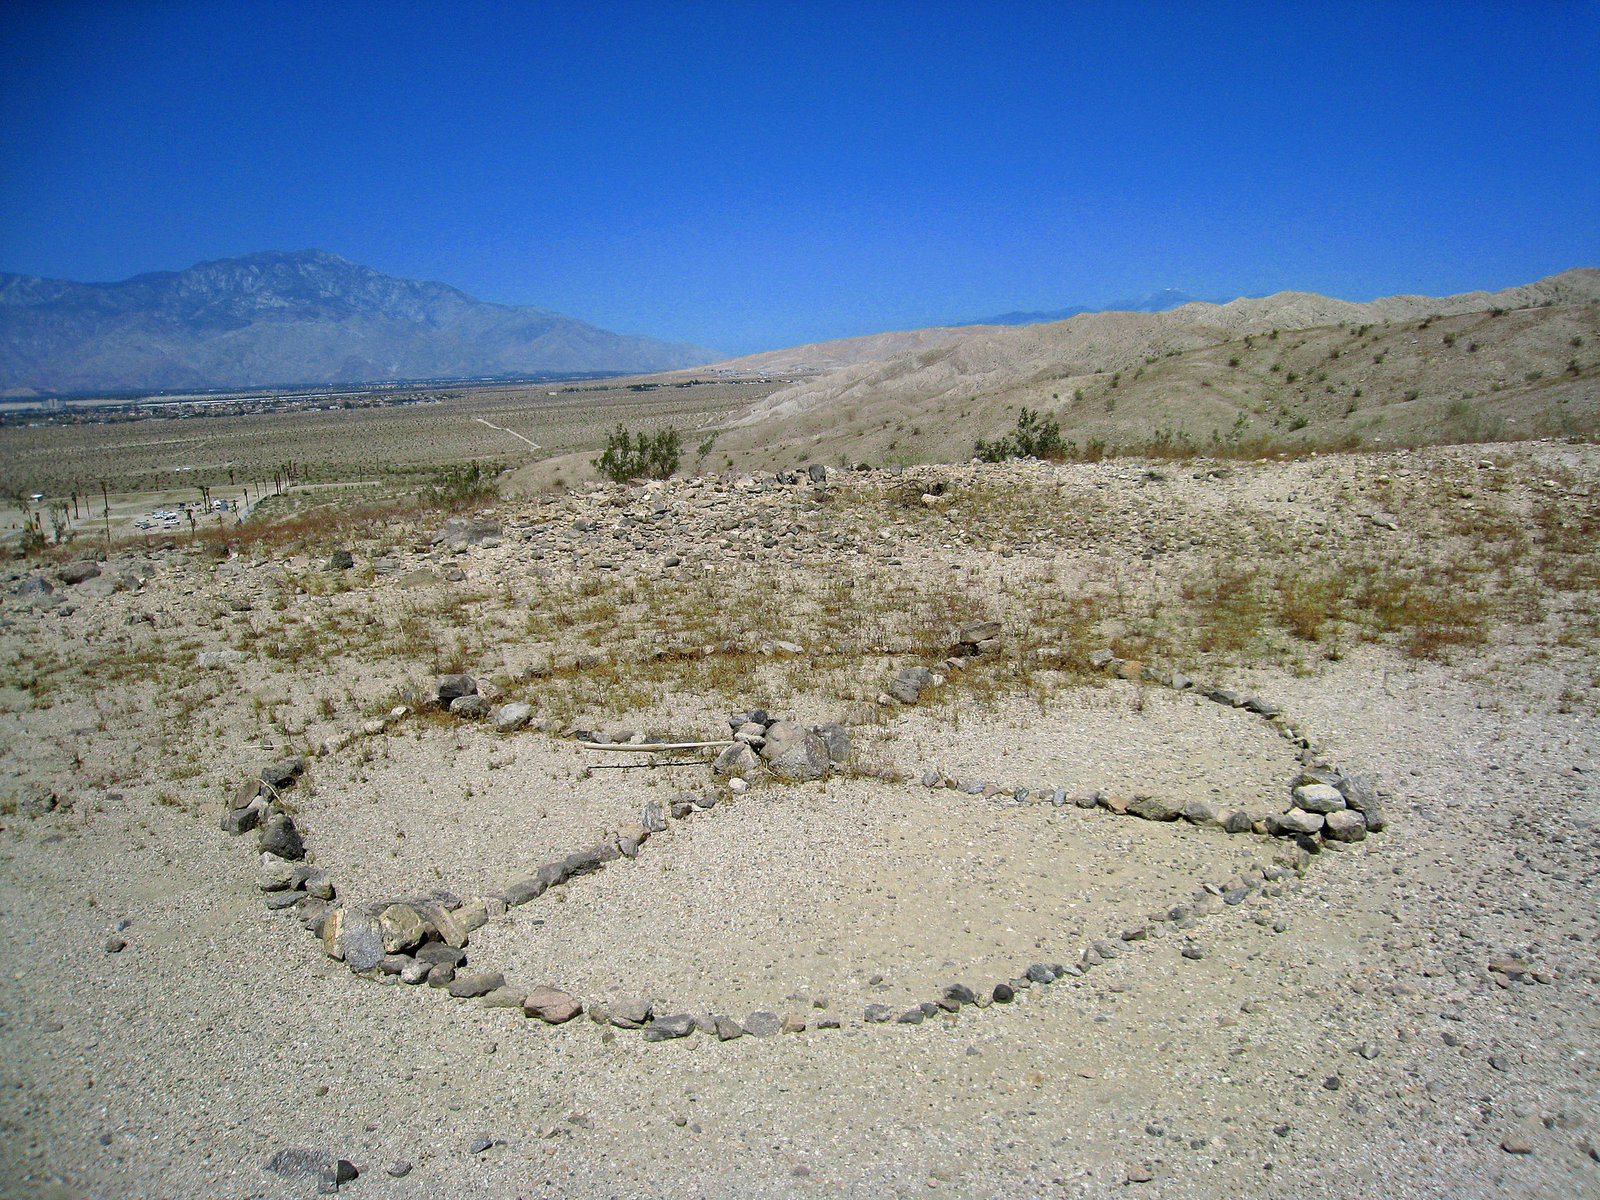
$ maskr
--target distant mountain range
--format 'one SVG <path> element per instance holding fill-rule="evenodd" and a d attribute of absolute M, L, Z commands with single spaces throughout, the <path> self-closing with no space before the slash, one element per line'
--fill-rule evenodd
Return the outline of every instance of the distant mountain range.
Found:
<path fill-rule="evenodd" d="M 1001 325 L 1012 326 L 1058 322 L 1089 312 L 1134 312 L 1150 314 L 1163 312 L 1203 299 L 1175 289 L 1164 289 L 1139 299 L 1119 301 L 1099 308 L 1080 306 L 1048 311 L 1018 311 L 961 322 L 960 325 Z M 1226 301 L 1207 301 L 1220 304 Z"/>
<path fill-rule="evenodd" d="M 80 283 L 0 273 L 0 391 L 52 393 L 192 389 L 470 378 L 612 371 L 638 373 L 697 366 L 720 356 L 702 347 L 610 332 L 543 308 L 486 303 L 445 284 L 392 277 L 320 250 L 262 253 L 201 263 L 182 271 L 143 274 L 117 283 Z"/>

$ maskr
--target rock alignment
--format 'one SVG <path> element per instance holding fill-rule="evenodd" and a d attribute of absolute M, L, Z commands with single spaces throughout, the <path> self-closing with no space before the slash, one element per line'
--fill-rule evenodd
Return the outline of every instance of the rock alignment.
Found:
<path fill-rule="evenodd" d="M 269 909 L 293 913 L 321 943 L 325 954 L 374 982 L 438 988 L 456 1000 L 476 999 L 490 1008 L 520 1008 L 527 1018 L 559 1026 L 586 1012 L 595 1023 L 639 1032 L 646 1042 L 675 1042 L 701 1032 L 721 1042 L 842 1028 L 840 1017 L 756 1011 L 740 1019 L 727 1014 L 656 1013 L 650 1001 L 638 999 L 589 1004 L 558 986 L 514 985 L 497 970 L 467 969 L 471 934 L 491 920 L 623 858 L 632 859 L 671 822 L 713 812 L 725 795 L 683 792 L 665 810 L 653 800 L 642 805 L 638 823 L 606 833 L 598 844 L 552 859 L 498 891 L 462 898 L 442 888 L 423 896 L 397 896 L 360 907 L 344 904 L 326 873 L 317 868 L 284 797 L 308 768 L 307 759 L 295 757 L 271 762 L 240 786 L 219 825 L 230 836 L 257 832 L 258 882 Z M 1187 902 L 1150 915 L 1150 923 L 1128 927 L 1089 942 L 1072 963 L 1028 963 L 1016 976 L 977 987 L 954 981 L 937 996 L 898 1012 L 880 1001 L 866 1005 L 861 1020 L 866 1025 L 914 1026 L 970 1008 L 1012 1004 L 1023 991 L 1079 982 L 1094 968 L 1160 940 L 1163 926 L 1182 936 L 1181 957 L 1202 960 L 1206 949 L 1192 934 L 1202 920 L 1238 907 L 1258 892 L 1273 896 L 1294 890 L 1316 854 L 1362 840 L 1387 826 L 1375 780 L 1323 762 L 1309 738 L 1270 702 L 1222 688 L 1202 688 L 1179 672 L 1162 672 L 1103 650 L 1090 655 L 1091 665 L 1120 677 L 1198 692 L 1214 702 L 1255 713 L 1299 746 L 1303 769 L 1288 781 L 1285 810 L 1258 820 L 1209 800 L 1136 795 L 1124 798 L 1101 790 L 1072 798 L 1062 789 L 1003 786 L 992 781 L 951 779 L 931 768 L 919 778 L 923 787 L 950 787 L 1008 804 L 1045 803 L 1105 810 L 1115 815 L 1285 840 L 1273 863 L 1220 884 L 1206 881 Z M 787 781 L 819 780 L 851 758 L 850 734 L 837 722 L 810 726 L 750 709 L 729 715 L 732 743 L 712 762 L 713 773 L 729 778 L 728 794 L 739 795 L 745 775 L 762 770 Z M 435 695 L 441 708 L 464 717 L 486 716 L 492 710 L 470 675 L 458 674 L 439 678 Z M 890 684 L 896 701 L 912 703 L 940 678 L 927 668 L 907 668 Z M 995 622 L 979 622 L 958 631 L 957 646 L 982 654 L 1002 635 Z M 509 733 L 527 724 L 527 705 L 494 708 L 496 727 Z M 568 734 L 601 744 L 645 744 L 636 733 L 614 736 L 573 729 Z M 1519 963 L 1501 963 L 1499 979 L 1545 981 Z M 399 707 L 362 730 L 374 736 L 411 712 Z M 482 713 L 461 703 L 481 701 Z"/>

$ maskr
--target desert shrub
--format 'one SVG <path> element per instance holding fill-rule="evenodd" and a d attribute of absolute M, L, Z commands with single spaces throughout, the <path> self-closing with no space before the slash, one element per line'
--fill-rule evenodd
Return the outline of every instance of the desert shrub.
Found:
<path fill-rule="evenodd" d="M 1183 590 L 1184 597 L 1193 606 L 1197 645 L 1204 651 L 1238 652 L 1250 646 L 1262 635 L 1266 607 L 1260 582 L 1254 569 L 1231 563 L 1217 563 L 1207 575 L 1187 583 Z"/>
<path fill-rule="evenodd" d="M 975 455 L 984 461 L 997 463 L 1016 457 L 1030 457 L 1044 459 L 1061 459 L 1066 453 L 1066 445 L 1061 436 L 1060 426 L 1057 418 L 1023 407 L 1014 430 L 992 444 L 980 438 L 975 444 Z"/>
<path fill-rule="evenodd" d="M 428 506 L 448 509 L 473 507 L 498 496 L 494 481 L 499 472 L 499 463 L 482 464 L 473 461 L 464 465 L 452 465 L 435 472 L 432 482 L 422 490 L 422 502 Z"/>
<path fill-rule="evenodd" d="M 638 478 L 668 479 L 678 467 L 681 459 L 679 432 L 674 427 L 663 428 L 650 435 L 643 433 L 633 434 L 620 423 L 608 439 L 604 452 L 592 463 L 601 474 L 614 482 L 625 483 Z"/>
<path fill-rule="evenodd" d="M 1276 616 L 1278 623 L 1296 637 L 1306 641 L 1318 641 L 1327 622 L 1337 618 L 1347 583 L 1342 572 L 1332 570 L 1315 575 L 1294 567 L 1281 572 L 1276 582 L 1278 593 L 1278 608 Z"/>

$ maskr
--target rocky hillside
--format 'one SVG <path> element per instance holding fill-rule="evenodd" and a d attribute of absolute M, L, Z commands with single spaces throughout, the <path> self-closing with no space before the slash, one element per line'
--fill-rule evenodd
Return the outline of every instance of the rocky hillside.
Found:
<path fill-rule="evenodd" d="M 56 393 L 364 382 L 598 371 L 645 372 L 697 365 L 717 356 L 699 347 L 613 333 L 545 309 L 483 302 L 445 284 L 395 278 L 324 252 L 312 250 L 290 253 L 269 252 L 202 263 L 181 272 L 149 273 L 116 283 L 79 283 L 0 273 L 0 388 Z"/>
<path fill-rule="evenodd" d="M 1300 292 L 1215 305 L 1195 302 L 1159 315 L 1116 312 L 1083 315 L 1056 324 L 980 329 L 937 346 L 843 369 L 781 389 L 752 408 L 718 439 L 718 450 L 739 465 L 811 461 L 919 462 L 965 458 L 978 438 L 995 439 L 1012 427 L 1022 406 L 1053 414 L 1077 447 L 1276 442 L 1291 444 L 1389 444 L 1586 432 L 1600 424 L 1600 270 L 1580 269 L 1496 293 L 1475 292 L 1444 298 L 1399 295 L 1363 305 Z"/>

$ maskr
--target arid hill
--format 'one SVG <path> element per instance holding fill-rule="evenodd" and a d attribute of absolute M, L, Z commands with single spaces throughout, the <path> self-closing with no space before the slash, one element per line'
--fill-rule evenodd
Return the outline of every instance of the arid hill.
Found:
<path fill-rule="evenodd" d="M 799 461 L 905 463 L 966 458 L 977 440 L 1003 436 L 1024 406 L 1053 415 L 1081 453 L 1097 447 L 1235 446 L 1269 440 L 1291 445 L 1380 445 L 1585 432 L 1596 427 L 1600 333 L 1600 269 L 1576 269 L 1523 287 L 1445 297 L 1397 296 L 1360 304 L 1299 292 L 1214 305 L 1197 302 L 1160 314 L 1089 313 L 1057 324 L 975 330 L 941 344 L 847 367 L 782 389 L 751 407 L 718 441 L 718 452 L 739 466 L 786 465 Z"/>

